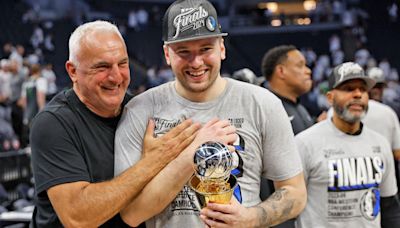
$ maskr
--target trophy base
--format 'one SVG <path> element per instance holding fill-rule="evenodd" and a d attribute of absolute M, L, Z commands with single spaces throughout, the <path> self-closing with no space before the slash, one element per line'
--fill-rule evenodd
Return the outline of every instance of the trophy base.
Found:
<path fill-rule="evenodd" d="M 198 177 L 194 175 L 189 179 L 189 186 L 195 193 L 199 201 L 202 208 L 206 206 L 208 202 L 224 204 L 228 204 L 230 202 L 233 192 L 237 185 L 237 180 L 235 176 L 231 174 L 228 180 L 227 183 L 230 187 L 229 189 L 224 191 L 218 192 L 205 192 L 200 190 L 199 187 L 200 181 Z"/>

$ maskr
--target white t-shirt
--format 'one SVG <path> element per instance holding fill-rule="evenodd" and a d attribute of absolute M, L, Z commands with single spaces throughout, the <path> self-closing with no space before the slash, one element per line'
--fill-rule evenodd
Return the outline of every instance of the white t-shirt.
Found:
<path fill-rule="evenodd" d="M 309 227 L 333 227 L 338 228 L 349 227 L 380 227 L 380 197 L 388 197 L 397 194 L 397 189 L 392 152 L 388 142 L 383 136 L 364 126 L 360 135 L 347 135 L 335 127 L 330 118 L 303 131 L 295 137 L 299 152 L 302 158 L 308 196 L 307 206 L 297 219 L 296 224 L 298 228 Z"/>
<path fill-rule="evenodd" d="M 378 102 L 373 100 L 369 100 L 368 105 L 369 109 L 366 115 L 363 119 L 362 122 L 371 129 L 381 134 L 386 138 L 387 138 L 391 146 L 392 150 L 400 149 L 400 127 L 399 120 L 396 113 L 387 105 Z"/>
<path fill-rule="evenodd" d="M 259 197 L 261 176 L 277 181 L 286 180 L 299 174 L 302 170 L 300 158 L 296 148 L 290 122 L 280 100 L 266 89 L 246 83 L 226 78 L 228 83 L 225 89 L 219 97 L 212 101 L 203 103 L 192 102 L 178 95 L 175 89 L 175 82 L 170 82 L 149 90 L 134 98 L 126 105 L 116 133 L 115 146 L 115 175 L 119 174 L 136 163 L 141 158 L 143 137 L 149 117 L 154 118 L 156 123 L 155 135 L 162 135 L 185 119 L 191 118 L 195 121 L 204 124 L 215 117 L 222 119 L 229 119 L 231 124 L 235 126 L 240 137 L 240 146 L 245 150 L 239 153 L 243 160 L 243 176 L 238 178 L 241 189 L 244 206 L 253 206 L 261 202 Z M 199 217 L 198 202 L 193 191 L 186 185 L 184 188 L 164 211 L 146 222 L 146 227 L 205 227 Z"/>

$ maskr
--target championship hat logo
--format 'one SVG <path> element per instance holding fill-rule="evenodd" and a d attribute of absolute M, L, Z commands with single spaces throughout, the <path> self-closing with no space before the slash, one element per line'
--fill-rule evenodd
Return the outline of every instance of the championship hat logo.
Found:
<path fill-rule="evenodd" d="M 217 24 L 215 18 L 211 16 L 209 16 L 206 20 L 206 28 L 210 31 L 212 32 L 215 31 Z"/>
<path fill-rule="evenodd" d="M 338 72 L 340 76 L 339 82 L 340 80 L 341 82 L 346 75 L 355 74 L 363 74 L 363 69 L 357 64 L 355 64 L 351 62 L 346 62 L 348 63 L 344 63 L 338 70 Z"/>
<path fill-rule="evenodd" d="M 199 8 L 182 9 L 180 14 L 179 14 L 174 18 L 173 22 L 175 29 L 176 27 L 176 32 L 173 38 L 177 38 L 182 30 L 182 32 L 184 31 L 191 28 L 194 30 L 198 29 L 205 26 L 205 18 L 210 14 L 201 6 L 197 7 Z M 207 23 L 207 28 L 209 28 L 208 25 Z M 215 28 L 211 31 L 215 30 Z"/>
<path fill-rule="evenodd" d="M 168 8 L 163 18 L 163 38 L 164 44 L 171 44 L 173 43 L 201 39 L 226 36 L 228 34 L 221 32 L 221 27 L 218 21 L 218 18 L 216 10 L 210 2 L 206 0 L 177 0 Z"/>

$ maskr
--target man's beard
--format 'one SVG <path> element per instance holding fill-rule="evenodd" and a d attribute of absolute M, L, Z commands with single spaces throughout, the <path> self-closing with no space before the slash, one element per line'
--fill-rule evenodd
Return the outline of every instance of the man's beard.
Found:
<path fill-rule="evenodd" d="M 359 121 L 364 118 L 368 110 L 368 106 L 363 105 L 364 109 L 360 116 L 356 115 L 355 115 L 350 112 L 348 107 L 353 104 L 359 104 L 359 102 L 351 102 L 343 107 L 339 106 L 334 100 L 333 104 L 333 108 L 340 118 L 344 120 L 346 122 L 353 124 Z"/>

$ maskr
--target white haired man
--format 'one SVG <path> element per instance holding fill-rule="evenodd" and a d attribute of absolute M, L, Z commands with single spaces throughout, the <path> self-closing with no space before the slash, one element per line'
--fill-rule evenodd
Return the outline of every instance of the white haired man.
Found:
<path fill-rule="evenodd" d="M 34 215 L 32 221 L 32 227 L 126 227 L 118 213 L 143 190 L 144 186 L 163 168 L 189 145 L 195 137 L 201 137 L 200 124 L 192 124 L 191 120 L 185 121 L 161 137 L 154 138 L 154 121 L 149 122 L 144 138 L 142 159 L 123 173 L 114 178 L 114 141 L 115 131 L 123 108 L 131 96 L 126 94 L 130 79 L 129 60 L 125 43 L 116 26 L 106 21 L 96 21 L 81 25 L 72 34 L 69 41 L 69 59 L 65 65 L 74 87 L 60 93 L 34 118 L 30 138 L 32 153 L 32 160 L 36 194 Z"/>

